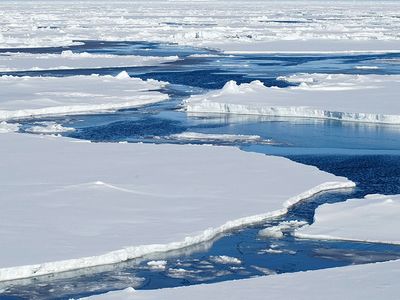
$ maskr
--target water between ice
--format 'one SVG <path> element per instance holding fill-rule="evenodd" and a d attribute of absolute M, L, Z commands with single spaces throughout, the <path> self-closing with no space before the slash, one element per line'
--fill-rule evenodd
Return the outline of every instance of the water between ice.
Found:
<path fill-rule="evenodd" d="M 388 260 L 400 258 L 400 246 L 374 243 L 298 239 L 292 236 L 292 229 L 285 231 L 283 237 L 262 237 L 258 235 L 259 230 L 287 221 L 296 220 L 312 224 L 315 208 L 324 203 L 338 202 L 372 193 L 395 194 L 400 192 L 400 143 L 398 126 L 361 124 L 318 120 L 216 115 L 188 115 L 176 109 L 183 98 L 189 95 L 220 87 L 227 81 L 233 79 L 243 83 L 259 78 L 267 85 L 283 86 L 287 84 L 274 79 L 279 75 L 301 72 L 400 74 L 400 66 L 376 61 L 381 58 L 399 58 L 400 54 L 344 55 L 303 55 L 299 56 L 279 55 L 254 55 L 228 56 L 212 51 L 149 43 L 132 43 L 87 41 L 84 45 L 62 48 L 24 49 L 29 52 L 58 53 L 63 50 L 85 51 L 93 53 L 101 53 L 149 55 L 179 55 L 183 60 L 155 67 L 126 68 L 131 75 L 168 81 L 172 83 L 164 92 L 171 94 L 171 101 L 138 109 L 120 111 L 113 113 L 24 120 L 22 131 L 35 124 L 46 121 L 52 121 L 77 129 L 64 135 L 87 140 L 114 142 L 118 141 L 164 143 L 211 143 L 217 145 L 234 145 L 244 150 L 286 156 L 296 161 L 312 165 L 337 175 L 345 176 L 357 183 L 357 189 L 322 193 L 292 207 L 287 215 L 225 234 L 212 241 L 188 248 L 116 264 L 0 284 L 1 299 L 65 299 L 95 294 L 131 286 L 140 289 L 152 289 L 214 282 L 280 273 L 301 271 Z M 171 139 L 171 135 L 186 131 L 213 134 L 232 134 L 259 135 L 262 140 L 272 140 L 273 144 L 256 141 L 203 140 Z M 80 74 L 92 74 L 95 70 L 18 72 L 13 75 L 48 76 L 66 76 Z M 122 69 L 106 68 L 94 72 L 102 74 L 116 74 Z M 379 65 L 377 69 L 355 69 L 359 65 Z M 192 54 L 211 54 L 215 56 L 191 57 Z"/>

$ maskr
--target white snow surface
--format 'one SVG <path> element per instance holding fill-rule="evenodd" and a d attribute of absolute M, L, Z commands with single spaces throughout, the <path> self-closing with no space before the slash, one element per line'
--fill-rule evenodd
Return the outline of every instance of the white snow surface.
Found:
<path fill-rule="evenodd" d="M 259 300 L 269 299 L 280 300 L 294 299 L 303 300 L 328 300 L 347 299 L 355 300 L 374 299 L 397 300 L 400 292 L 398 281 L 400 274 L 400 260 L 387 262 L 343 267 L 304 272 L 290 273 L 240 280 L 230 281 L 213 284 L 194 285 L 186 287 L 152 290 L 135 291 L 131 288 L 90 297 L 83 299 L 108 300 L 154 300 L 158 299 L 169 300 L 189 299 L 193 300 L 212 299 L 221 299 L 240 300 L 244 299 Z"/>
<path fill-rule="evenodd" d="M 400 21 L 400 1 L 327 1 L 323 0 L 309 1 L 272 1 L 254 0 L 250 2 L 241 0 L 167 1 L 150 0 L 146 1 L 111 1 L 100 0 L 78 1 L 45 1 L 1 0 L 0 5 L 0 48 L 54 46 L 77 44 L 77 40 L 104 40 L 157 41 L 190 45 L 212 47 L 235 51 L 306 51 L 365 51 L 400 50 Z"/>
<path fill-rule="evenodd" d="M 122 55 L 98 54 L 93 54 L 85 52 L 81 53 L 75 53 L 70 50 L 66 50 L 59 54 L 41 54 L 19 53 L 0 53 L 0 72 L 23 71 L 49 70 L 64 69 L 91 69 L 111 67 L 131 67 L 156 65 L 167 62 L 178 60 L 177 56 L 160 57 L 148 56 Z"/>
<path fill-rule="evenodd" d="M 108 75 L 104 76 L 92 75 L 86 76 L 56 77 L 17 77 L 4 75 L 0 77 L 0 120 L 24 118 L 33 116 L 87 113 L 97 111 L 115 110 L 125 108 L 130 108 L 162 101 L 168 99 L 168 96 L 159 92 L 154 90 L 162 88 L 167 83 L 149 79 L 145 81 L 138 78 L 131 78 L 124 70 L 115 77 Z"/>
<path fill-rule="evenodd" d="M 0 196 L 2 207 L 0 211 L 0 236 L 2 248 L 0 259 L 0 280 L 6 280 L 64 271 L 85 267 L 114 263 L 156 252 L 176 249 L 212 239 L 221 232 L 286 213 L 287 207 L 320 191 L 355 186 L 351 181 L 321 171 L 314 167 L 302 165 L 283 158 L 243 152 L 236 148 L 212 146 L 94 143 L 57 137 L 10 133 L 0 134 L 0 167 L 5 172 L 0 172 Z"/>
<path fill-rule="evenodd" d="M 348 121 L 369 122 L 400 124 L 400 101 L 398 96 L 400 92 L 400 75 L 355 75 L 333 74 L 296 74 L 291 76 L 278 78 L 300 85 L 286 88 L 268 87 L 264 86 L 262 82 L 258 81 L 238 85 L 235 81 L 228 81 L 221 90 L 213 91 L 203 95 L 195 95 L 184 101 L 184 108 L 187 112 L 198 113 L 222 113 L 292 117 L 302 117 L 332 119 Z"/>
<path fill-rule="evenodd" d="M 363 199 L 351 199 L 341 203 L 333 204 L 325 204 L 317 208 L 315 216 L 315 222 L 309 226 L 302 227 L 295 232 L 296 236 L 304 238 L 327 239 L 356 240 L 398 244 L 400 243 L 400 233 L 398 229 L 400 225 L 399 217 L 400 211 L 400 195 L 368 195 Z"/>

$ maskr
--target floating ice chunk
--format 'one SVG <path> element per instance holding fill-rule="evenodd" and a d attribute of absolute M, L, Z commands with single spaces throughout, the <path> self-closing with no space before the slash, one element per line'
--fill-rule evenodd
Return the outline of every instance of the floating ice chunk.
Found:
<path fill-rule="evenodd" d="M 377 66 L 356 66 L 353 68 L 361 70 L 375 70 L 380 68 Z"/>
<path fill-rule="evenodd" d="M 36 125 L 30 127 L 24 130 L 27 132 L 36 133 L 41 133 L 45 134 L 50 133 L 71 132 L 76 130 L 75 129 L 70 127 L 65 127 L 55 122 L 39 122 L 41 123 L 36 123 Z"/>
<path fill-rule="evenodd" d="M 221 256 L 211 256 L 210 259 L 212 261 L 215 263 L 222 264 L 230 264 L 237 265 L 241 264 L 241 260 L 237 258 L 224 255 L 219 255 Z"/>
<path fill-rule="evenodd" d="M 20 128 L 20 124 L 16 123 L 8 123 L 4 121 L 3 121 L 1 122 L 0 123 L 0 133 L 4 133 L 15 132 L 19 130 Z"/>
<path fill-rule="evenodd" d="M 225 134 L 213 134 L 203 133 L 191 132 L 187 131 L 189 132 L 185 132 L 168 136 L 169 139 L 183 140 L 204 141 L 212 141 L 235 142 L 243 142 L 252 143 L 256 142 L 266 144 L 272 144 L 274 141 L 267 139 L 262 139 L 262 137 L 258 135 L 247 135 Z"/>
<path fill-rule="evenodd" d="M 147 265 L 151 268 L 149 269 L 158 270 L 165 270 L 167 263 L 167 261 L 163 260 L 158 260 L 156 261 L 151 261 L 147 262 Z"/>
<path fill-rule="evenodd" d="M 292 231 L 303 226 L 308 224 L 308 223 L 304 221 L 299 221 L 294 220 L 290 221 L 284 221 L 280 223 L 276 226 L 268 227 L 259 231 L 259 236 L 271 238 L 281 238 L 284 236 L 284 232 L 291 231 Z"/>

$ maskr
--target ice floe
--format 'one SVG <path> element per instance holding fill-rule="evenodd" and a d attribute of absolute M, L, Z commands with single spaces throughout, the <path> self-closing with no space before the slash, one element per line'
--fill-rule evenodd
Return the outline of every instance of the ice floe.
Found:
<path fill-rule="evenodd" d="M 94 75 L 84 76 L 58 77 L 30 77 L 0 76 L 0 120 L 24 118 L 36 116 L 85 113 L 114 110 L 141 106 L 166 100 L 168 96 L 155 90 L 164 87 L 167 83 L 149 79 L 145 81 L 138 78 L 131 78 L 124 70 L 115 77 L 109 75 L 103 76 Z"/>
<path fill-rule="evenodd" d="M 160 57 L 145 56 L 125 55 L 93 54 L 85 52 L 81 53 L 75 53 L 70 50 L 66 50 L 59 54 L 41 54 L 19 53 L 4 53 L 0 54 L 0 72 L 30 71 L 43 70 L 77 69 L 91 69 L 113 67 L 131 67 L 157 65 L 162 63 L 174 61 L 180 59 L 176 56 Z"/>
<path fill-rule="evenodd" d="M 315 299 L 335 300 L 339 298 L 356 300 L 373 299 L 381 299 L 394 300 L 398 299 L 399 289 L 398 279 L 400 275 L 400 260 L 386 262 L 352 266 L 303 272 L 281 274 L 241 280 L 228 281 L 219 283 L 176 288 L 136 291 L 131 288 L 120 291 L 114 291 L 106 294 L 89 297 L 83 299 L 110 300 L 133 300 L 137 299 L 146 300 L 161 299 L 168 300 L 193 299 L 226 299 L 239 300 L 243 299 L 262 300 L 266 299 L 266 295 L 271 299 L 283 300 L 292 299 L 306 300 Z"/>
<path fill-rule="evenodd" d="M 291 76 L 277 78 L 298 85 L 293 87 L 281 88 L 264 86 L 262 82 L 255 81 L 238 85 L 235 81 L 228 81 L 221 90 L 212 91 L 204 95 L 195 95 L 184 101 L 183 105 L 185 110 L 192 113 L 221 113 L 274 116 L 319 118 L 349 121 L 400 124 L 400 108 L 398 97 L 400 90 L 400 75 L 355 75 L 333 74 L 296 74 Z"/>
<path fill-rule="evenodd" d="M 325 204 L 317 208 L 314 223 L 309 226 L 302 227 L 295 232 L 296 236 L 304 238 L 324 239 L 356 240 L 400 244 L 400 233 L 398 229 L 400 224 L 399 218 L 400 210 L 400 195 L 369 195 L 362 199 L 351 199 L 341 203 L 333 204 Z"/>
<path fill-rule="evenodd" d="M 241 260 L 237 258 L 224 255 L 219 255 L 221 256 L 214 256 L 210 257 L 210 260 L 214 262 L 214 263 L 223 264 L 233 265 L 237 265 L 241 264 Z"/>
<path fill-rule="evenodd" d="M 12 133 L 0 134 L 0 163 L 5 172 L 0 172 L 2 207 L 0 211 L 0 238 L 2 242 L 2 254 L 0 258 L 0 280 L 9 280 L 119 262 L 151 253 L 176 249 L 210 240 L 223 232 L 285 213 L 289 206 L 321 191 L 355 186 L 349 180 L 323 172 L 314 167 L 302 165 L 283 158 L 243 152 L 236 148 L 211 146 L 91 143 L 58 137 Z"/>

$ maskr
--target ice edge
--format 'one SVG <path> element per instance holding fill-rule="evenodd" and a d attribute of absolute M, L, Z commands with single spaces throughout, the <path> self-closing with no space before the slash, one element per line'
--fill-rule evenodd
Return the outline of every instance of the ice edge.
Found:
<path fill-rule="evenodd" d="M 279 117 L 313 118 L 367 123 L 398 124 L 400 124 L 400 116 L 398 115 L 379 114 L 369 113 L 356 113 L 332 111 L 312 108 L 304 106 L 290 106 L 286 107 L 282 106 L 255 106 L 236 104 L 232 104 L 212 102 L 206 101 L 208 102 L 193 103 L 187 102 L 183 103 L 185 112 L 196 113 L 214 113 L 227 114 L 250 115 L 272 116 Z"/>
<path fill-rule="evenodd" d="M 198 235 L 184 238 L 182 242 L 174 242 L 166 244 L 155 244 L 129 247 L 111 252 L 102 255 L 59 261 L 38 264 L 4 268 L 0 269 L 0 281 L 6 281 L 20 279 L 69 271 L 85 268 L 118 263 L 150 254 L 175 250 L 211 240 L 220 234 L 225 232 L 242 226 L 260 222 L 266 219 L 279 216 L 285 214 L 289 207 L 314 195 L 325 191 L 355 187 L 355 183 L 350 180 L 345 182 L 327 182 L 319 185 L 305 192 L 291 198 L 285 202 L 282 209 L 262 214 L 242 218 L 227 222 L 221 226 L 214 229 L 212 228 L 207 229 L 202 233 Z"/>

